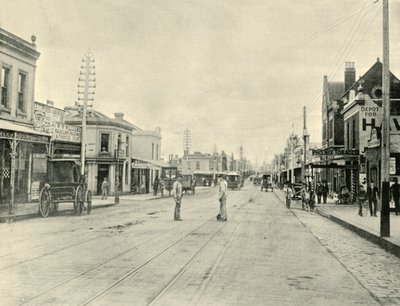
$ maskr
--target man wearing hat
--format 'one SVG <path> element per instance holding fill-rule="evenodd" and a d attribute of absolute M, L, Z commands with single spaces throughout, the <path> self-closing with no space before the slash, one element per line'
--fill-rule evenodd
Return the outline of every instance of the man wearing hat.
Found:
<path fill-rule="evenodd" d="M 220 212 L 217 216 L 217 220 L 220 221 L 227 221 L 226 203 L 227 193 L 227 183 L 224 178 L 223 175 L 218 175 L 219 189 L 219 196 L 220 208 Z"/>
<path fill-rule="evenodd" d="M 174 220 L 177 221 L 182 221 L 181 216 L 180 218 L 181 202 L 183 193 L 182 192 L 182 183 L 181 185 L 182 179 L 182 175 L 178 175 L 177 178 L 172 187 L 172 192 L 175 202 Z"/>

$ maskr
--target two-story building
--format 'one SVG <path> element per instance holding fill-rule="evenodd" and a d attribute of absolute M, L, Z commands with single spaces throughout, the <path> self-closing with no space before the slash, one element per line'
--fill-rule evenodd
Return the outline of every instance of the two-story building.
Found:
<path fill-rule="evenodd" d="M 38 195 L 37 190 L 32 190 L 32 182 L 47 172 L 46 164 L 41 157 L 45 157 L 50 140 L 50 135 L 34 130 L 34 123 L 33 119 L 34 109 L 35 79 L 36 63 L 40 55 L 36 48 L 36 38 L 33 34 L 30 42 L 0 28 L 0 150 L 0 204 L 9 204 L 9 212 L 13 213 L 15 202 L 25 202 L 33 199 L 32 194 Z"/>
<path fill-rule="evenodd" d="M 115 113 L 115 118 L 111 118 L 95 110 L 89 109 L 86 124 L 86 133 L 87 137 L 86 150 L 86 167 L 85 171 L 89 189 L 95 194 L 101 194 L 101 184 L 106 177 L 110 187 L 110 195 L 115 194 L 116 187 L 116 182 L 119 181 L 119 192 L 129 192 L 131 187 L 132 131 L 139 128 L 123 119 L 123 113 Z M 66 124 L 81 126 L 82 122 L 80 109 L 77 105 L 73 107 L 64 107 L 67 113 L 64 119 Z"/>
<path fill-rule="evenodd" d="M 162 140 L 161 133 L 161 129 L 158 127 L 153 130 L 145 130 L 135 129 L 132 133 L 132 158 L 131 181 L 131 193 L 149 193 L 156 178 L 160 179 L 163 167 L 168 169 L 169 165 L 161 160 L 161 144 Z"/>
<path fill-rule="evenodd" d="M 345 103 L 342 113 L 344 117 L 344 147 L 346 151 L 353 150 L 359 152 L 358 156 L 346 159 L 347 169 L 345 174 L 347 187 L 351 189 L 354 195 L 357 191 L 357 187 L 361 176 L 366 177 L 370 181 L 372 180 L 380 184 L 380 134 L 383 115 L 382 104 L 382 64 L 378 59 L 376 63 L 347 90 L 341 98 Z M 392 167 L 391 175 L 400 175 L 400 167 L 395 165 L 400 165 L 400 150 L 397 137 L 400 132 L 400 127 L 397 123 L 400 115 L 400 80 L 391 73 L 390 76 L 390 108 L 391 130 L 391 143 L 390 147 Z"/>
<path fill-rule="evenodd" d="M 347 92 L 354 83 L 356 79 L 356 72 L 354 62 L 345 62 L 344 82 L 334 82 L 328 81 L 328 76 L 324 76 L 323 83 L 322 112 L 322 151 L 320 151 L 321 160 L 319 163 L 320 167 L 320 179 L 327 182 L 330 192 L 338 192 L 341 186 L 345 185 L 345 171 L 346 159 L 343 155 L 344 143 L 344 124 L 342 111 L 344 106 L 344 101 L 341 99 L 344 93 Z"/>

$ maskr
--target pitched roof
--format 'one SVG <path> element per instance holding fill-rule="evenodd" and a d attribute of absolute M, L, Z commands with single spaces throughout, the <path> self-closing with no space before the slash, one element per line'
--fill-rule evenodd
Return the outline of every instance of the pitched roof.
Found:
<path fill-rule="evenodd" d="M 123 119 L 121 120 L 111 118 L 104 114 L 91 108 L 88 112 L 87 124 L 107 124 L 121 126 L 133 130 L 137 130 L 141 131 L 142 130 L 138 127 Z M 74 123 L 81 122 L 81 114 L 77 107 L 66 107 L 65 109 L 67 113 L 65 120 L 68 123 Z"/>

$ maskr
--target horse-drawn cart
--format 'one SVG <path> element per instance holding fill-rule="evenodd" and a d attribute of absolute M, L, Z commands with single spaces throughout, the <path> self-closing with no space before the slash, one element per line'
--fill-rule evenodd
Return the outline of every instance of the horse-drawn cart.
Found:
<path fill-rule="evenodd" d="M 58 204 L 61 203 L 72 202 L 73 204 L 75 214 L 80 215 L 85 211 L 90 214 L 92 206 L 92 199 L 90 190 L 87 188 L 84 176 L 80 175 L 80 164 L 77 160 L 71 159 L 54 159 L 48 161 L 48 180 L 41 189 L 39 197 L 39 212 L 42 217 L 46 217 L 50 215 L 58 212 Z"/>

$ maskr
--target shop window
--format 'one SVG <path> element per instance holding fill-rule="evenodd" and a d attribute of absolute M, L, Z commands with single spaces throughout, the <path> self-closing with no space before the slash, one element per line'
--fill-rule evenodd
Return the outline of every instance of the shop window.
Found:
<path fill-rule="evenodd" d="M 26 88 L 26 80 L 27 78 L 25 74 L 21 73 L 19 73 L 18 80 L 18 110 L 24 112 L 25 112 Z"/>
<path fill-rule="evenodd" d="M 9 108 L 9 90 L 10 86 L 9 82 L 10 78 L 10 69 L 6 67 L 2 67 L 0 78 L 1 84 L 1 105 L 6 108 Z"/>
<path fill-rule="evenodd" d="M 110 136 L 110 134 L 106 133 L 101 133 L 101 146 L 100 146 L 102 154 L 103 153 L 109 153 Z"/>

